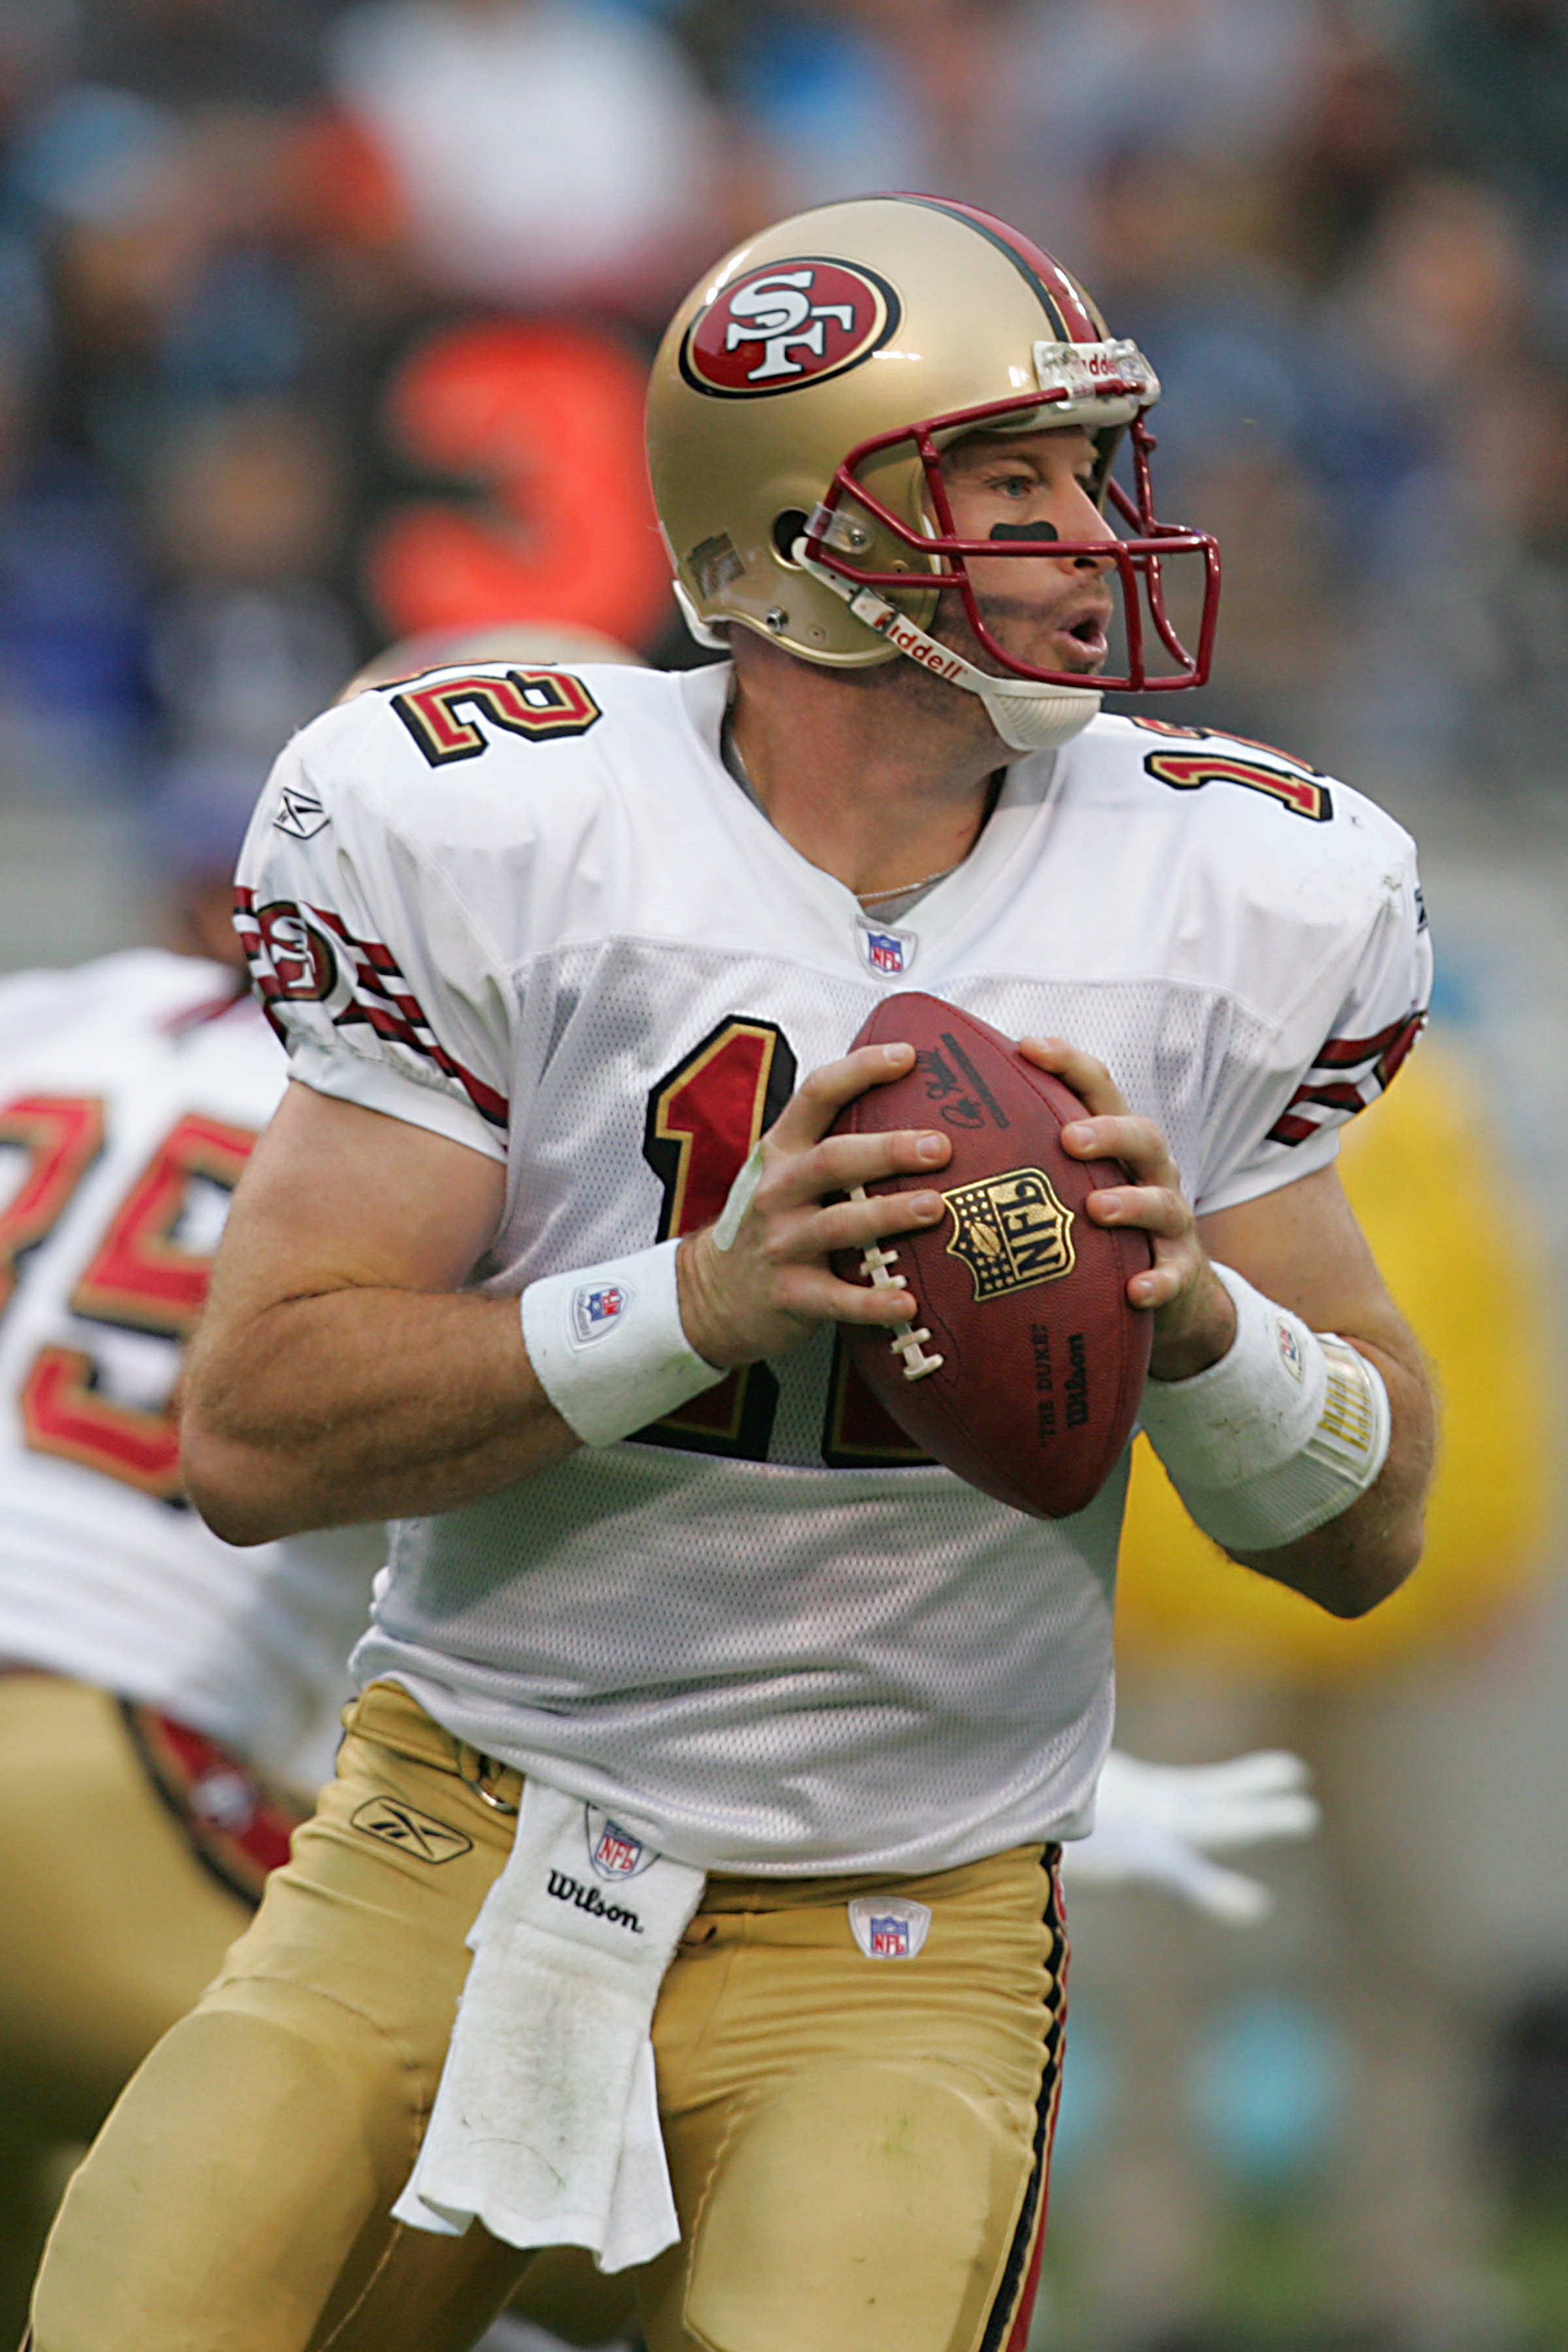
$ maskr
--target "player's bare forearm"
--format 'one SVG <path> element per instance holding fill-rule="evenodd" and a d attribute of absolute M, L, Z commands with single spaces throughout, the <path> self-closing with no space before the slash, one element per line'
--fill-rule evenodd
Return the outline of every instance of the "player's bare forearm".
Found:
<path fill-rule="evenodd" d="M 184 1433 L 185 1476 L 195 1502 L 218 1535 L 247 1544 L 315 1527 L 454 1507 L 560 1459 L 577 1443 L 532 1377 L 515 1299 L 480 1297 L 462 1288 L 495 1234 L 504 1196 L 504 1169 L 491 1158 L 428 1130 L 293 1085 L 245 1171 L 217 1256 L 207 1307 L 188 1362 Z"/>
<path fill-rule="evenodd" d="M 216 1534 L 245 1545 L 321 1526 L 435 1512 L 475 1500 L 563 1458 L 579 1443 L 550 1402 L 528 1365 L 515 1299 L 344 1287 L 325 1295 L 280 1300 L 251 1317 L 210 1328 L 193 1361 L 184 1423 L 184 1471 L 191 1497 Z"/>
<path fill-rule="evenodd" d="M 212 1292 L 189 1365 L 184 1465 L 191 1496 L 216 1534 L 248 1544 L 316 1527 L 456 1508 L 559 1461 L 579 1443 L 530 1367 L 516 1298 L 482 1299 L 460 1288 L 492 1240 L 501 1211 L 505 1175 L 499 1162 L 441 1135 L 294 1085 L 246 1171 L 215 1267 Z M 908 1069 L 910 1047 L 867 1047 L 808 1076 L 763 1139 L 756 1189 L 725 1250 L 700 1234 L 681 1251 L 680 1303 L 689 1342 L 718 1370 L 799 1346 L 822 1321 L 893 1322 L 918 1302 L 842 1281 L 830 1270 L 830 1255 L 935 1222 L 942 1209 L 936 1191 L 846 1201 L 836 1196 L 895 1172 L 937 1171 L 950 1155 L 947 1138 L 926 1130 L 842 1138 L 826 1133 L 843 1103 Z"/>

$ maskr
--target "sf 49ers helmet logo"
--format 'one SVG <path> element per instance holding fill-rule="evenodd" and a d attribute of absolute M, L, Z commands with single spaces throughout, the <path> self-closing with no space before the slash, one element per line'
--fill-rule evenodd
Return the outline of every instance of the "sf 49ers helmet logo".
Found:
<path fill-rule="evenodd" d="M 681 373 L 695 390 L 721 399 L 780 393 L 845 372 L 880 349 L 898 326 L 900 311 L 898 295 L 884 278 L 862 267 L 809 255 L 744 272 L 701 312 L 686 333 L 680 354 Z"/>

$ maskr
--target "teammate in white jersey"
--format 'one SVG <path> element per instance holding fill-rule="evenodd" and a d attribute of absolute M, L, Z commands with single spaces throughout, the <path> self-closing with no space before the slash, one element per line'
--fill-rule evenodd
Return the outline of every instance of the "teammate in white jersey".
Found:
<path fill-rule="evenodd" d="M 1128 688 L 1203 677 L 1213 599 L 1189 657 L 1165 603 L 1173 558 L 1212 551 L 1153 519 L 1143 417 L 1158 384 L 1057 265 L 1005 226 L 956 205 L 904 197 L 831 205 L 751 241 L 689 298 L 657 363 L 651 428 L 656 488 L 688 609 L 733 661 L 682 677 L 457 667 L 363 697 L 296 739 L 259 809 L 240 869 L 240 919 L 297 1077 L 231 1221 L 186 1424 L 192 1482 L 214 1526 L 239 1542 L 374 1511 L 402 1522 L 357 1667 L 366 1689 L 334 1783 L 220 1981 L 152 2057 L 74 2185 L 35 2303 L 38 2351 L 467 2346 L 540 2241 L 528 2219 L 436 2237 L 403 2192 L 442 2074 L 469 1927 L 492 1885 L 547 1927 L 552 1899 L 605 1923 L 605 1966 L 656 1906 L 595 1885 L 708 1873 L 651 2018 L 679 2238 L 642 2269 L 638 2297 L 653 2352 L 1017 2352 L 1028 2325 L 1059 2049 L 1063 1941 L 1049 1885 L 1056 1840 L 1082 1834 L 1110 1725 L 1110 1617 L 1122 1475 L 1072 1521 L 1029 1522 L 910 1455 L 845 1372 L 833 1326 L 903 1320 L 911 1302 L 835 1279 L 827 1255 L 939 1221 L 948 1128 L 968 1116 L 965 1073 L 931 1065 L 929 1131 L 823 1141 L 837 1107 L 909 1065 L 907 1050 L 843 1051 L 881 991 L 908 978 L 1018 1034 L 1089 1106 L 1068 1148 L 1129 1167 L 1089 1213 L 1151 1231 L 1156 1264 L 1129 1292 L 1155 1319 L 1146 1424 L 1195 1516 L 1235 1556 L 1344 1615 L 1373 1606 L 1415 1564 L 1432 1426 L 1423 1373 L 1333 1177 L 1334 1129 L 1390 1078 L 1423 1015 L 1429 962 L 1409 841 L 1371 804 L 1284 753 L 1097 711 L 1120 582 Z M 589 2089 L 563 2070 L 561 2113 L 503 2121 L 463 2211 L 506 2206 L 521 2139 L 593 2131 Z M 506 1868 L 517 1804 L 541 1821 L 552 1790 L 581 1804 L 580 1861 Z M 545 2080 L 574 2011 L 570 1958 L 541 2017 L 512 2017 L 492 2053 Z M 931 1172 L 932 1190 L 857 1202 L 837 1197 L 893 1171 Z M 1130 435 L 1133 490 L 1109 478 Z"/>
<path fill-rule="evenodd" d="M 0 2336 L 16 2337 L 66 2156 L 91 2137 L 136 2063 L 194 2000 L 239 1932 L 331 1763 L 347 1652 L 362 1624 L 374 1559 L 359 1533 L 238 1550 L 212 1535 L 182 1498 L 174 1390 L 181 1346 L 204 1297 L 210 1256 L 240 1169 L 283 1090 L 287 1066 L 236 968 L 211 885 L 197 878 L 184 895 L 189 951 L 134 950 L 68 971 L 31 971 L 0 980 L 0 1867 L 6 1922 L 0 1950 Z"/>

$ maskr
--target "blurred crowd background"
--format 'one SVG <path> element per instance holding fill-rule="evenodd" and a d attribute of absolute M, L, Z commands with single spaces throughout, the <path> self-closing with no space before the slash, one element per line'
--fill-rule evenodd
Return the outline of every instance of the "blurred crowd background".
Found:
<path fill-rule="evenodd" d="M 640 373 L 670 303 L 703 265 L 754 225 L 818 200 L 879 186 L 937 189 L 998 209 L 1062 253 L 1158 362 L 1164 510 L 1221 531 L 1230 584 L 1215 702 L 1233 726 L 1312 742 L 1337 767 L 1555 803 L 1554 755 L 1568 701 L 1568 15 L 1542 0 L 4 0 L 0 14 L 0 702 L 7 790 L 138 801 L 249 785 L 288 730 L 320 706 L 357 654 L 407 630 L 528 614 L 588 621 L 668 658 L 679 647 L 640 479 Z"/>
<path fill-rule="evenodd" d="M 0 969 L 64 961 L 157 935 L 161 887 L 228 840 L 279 746 L 377 646 L 412 632 L 524 618 L 583 624 L 684 664 L 641 464 L 641 384 L 658 329 L 685 285 L 750 227 L 818 200 L 888 186 L 938 191 L 999 210 L 1066 259 L 1160 371 L 1160 511 L 1220 533 L 1227 577 L 1215 683 L 1178 712 L 1283 742 L 1384 797 L 1423 837 L 1443 976 L 1434 1038 L 1346 1159 L 1403 1297 L 1437 1354 L 1456 1420 L 1428 1583 L 1375 1634 L 1324 1637 L 1215 1575 L 1153 1497 L 1130 1538 L 1122 1744 L 1174 1761 L 1280 1740 L 1312 1757 L 1329 1816 L 1316 1845 L 1264 1865 L 1279 1896 L 1268 1924 L 1241 1935 L 1147 1895 L 1084 1898 L 1054 2236 L 1034 2352 L 1469 2352 L 1568 2347 L 1568 1613 L 1552 1465 L 1563 1429 L 1550 1391 L 1568 1211 L 1568 9 L 1552 0 L 0 0 Z"/>

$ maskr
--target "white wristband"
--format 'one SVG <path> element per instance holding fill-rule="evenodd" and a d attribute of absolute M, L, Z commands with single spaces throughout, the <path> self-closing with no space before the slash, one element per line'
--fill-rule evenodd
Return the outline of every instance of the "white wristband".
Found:
<path fill-rule="evenodd" d="M 1339 1516 L 1374 1483 L 1386 1457 L 1393 1426 L 1386 1390 L 1377 1368 L 1333 1334 L 1315 1334 L 1295 1315 L 1263 1297 L 1232 1269 L 1216 1264 L 1214 1271 L 1233 1299 L 1238 1318 L 1235 1341 L 1225 1358 L 1185 1381 L 1147 1383 L 1139 1418 L 1194 1520 L 1216 1541 L 1234 1550 L 1267 1550 L 1290 1542 Z"/>
<path fill-rule="evenodd" d="M 549 1276 L 529 1285 L 521 1295 L 521 1316 L 529 1361 L 552 1403 L 586 1446 L 605 1446 L 658 1420 L 726 1376 L 690 1349 L 680 1318 L 676 1265 L 679 1241 L 671 1240 L 600 1265 Z"/>

